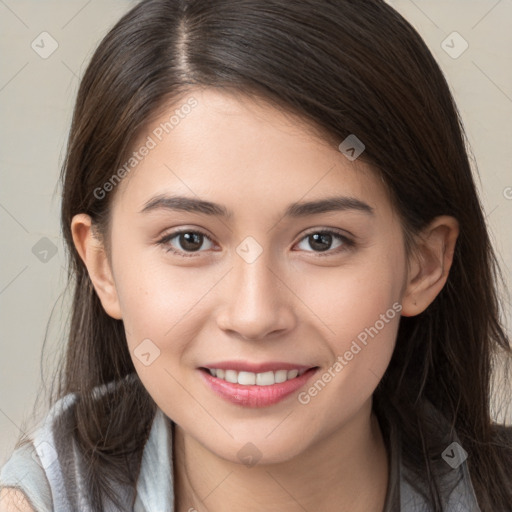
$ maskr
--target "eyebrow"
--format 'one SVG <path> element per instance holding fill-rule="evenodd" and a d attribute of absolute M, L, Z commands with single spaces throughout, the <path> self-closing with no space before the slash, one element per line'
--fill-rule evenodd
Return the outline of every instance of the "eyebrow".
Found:
<path fill-rule="evenodd" d="M 140 213 L 145 213 L 157 210 L 183 211 L 221 217 L 227 219 L 233 218 L 233 212 L 225 207 L 216 203 L 204 200 L 182 196 L 178 196 L 158 195 L 146 202 Z M 370 205 L 356 198 L 343 196 L 336 196 L 308 202 L 298 202 L 290 204 L 286 209 L 284 213 L 284 217 L 289 217 L 296 218 L 335 211 L 342 211 L 353 210 L 369 214 L 373 214 L 374 210 Z"/>

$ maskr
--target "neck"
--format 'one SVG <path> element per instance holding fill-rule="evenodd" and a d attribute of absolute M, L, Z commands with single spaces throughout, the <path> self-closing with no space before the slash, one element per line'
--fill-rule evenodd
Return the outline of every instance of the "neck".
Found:
<path fill-rule="evenodd" d="M 388 487 L 388 455 L 377 418 L 371 412 L 371 399 L 367 406 L 360 410 L 350 423 L 322 439 L 294 458 L 284 462 L 272 464 L 257 464 L 251 467 L 223 459 L 208 450 L 176 425 L 174 429 L 174 470 L 175 512 L 222 512 L 226 510 L 243 510 L 247 512 L 265 511 L 272 512 L 295 512 L 307 510 L 346 512 L 382 512 Z"/>

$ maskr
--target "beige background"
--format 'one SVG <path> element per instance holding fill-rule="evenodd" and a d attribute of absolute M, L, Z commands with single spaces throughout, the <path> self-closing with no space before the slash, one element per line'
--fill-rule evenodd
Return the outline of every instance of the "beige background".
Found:
<path fill-rule="evenodd" d="M 0 322 L 1 326 L 0 389 L 0 466 L 4 463 L 21 429 L 26 431 L 31 427 L 30 415 L 41 381 L 41 348 L 51 312 L 54 307 L 43 367 L 50 367 L 62 342 L 66 318 L 66 297 L 62 297 L 65 281 L 65 261 L 59 223 L 59 189 L 57 185 L 75 94 L 86 62 L 106 31 L 134 2 L 115 0 L 50 0 L 0 0 L 0 51 L 2 62 L 0 73 L 0 220 L 2 255 L 0 274 Z M 512 47 L 512 2 L 508 0 L 397 0 L 389 2 L 415 26 L 429 46 L 446 74 L 459 106 L 479 169 L 482 198 L 490 228 L 510 288 L 511 284 L 512 254 L 511 220 L 512 214 L 512 64 L 510 58 Z M 444 39 L 453 55 L 461 51 L 466 43 L 451 33 L 457 31 L 469 46 L 458 58 L 452 58 L 441 46 Z M 44 60 L 30 45 L 39 43 L 39 53 L 51 49 L 51 36 L 59 47 Z M 510 332 L 511 309 L 509 300 L 503 306 Z M 512 390 L 500 386 L 501 396 L 511 403 Z M 512 422 L 511 410 L 507 420 Z M 46 31 L 50 36 L 39 36 Z"/>

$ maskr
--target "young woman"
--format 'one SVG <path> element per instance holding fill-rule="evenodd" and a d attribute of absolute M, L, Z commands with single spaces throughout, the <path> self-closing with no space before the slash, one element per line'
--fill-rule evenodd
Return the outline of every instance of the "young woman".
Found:
<path fill-rule="evenodd" d="M 144 0 L 123 17 L 101 42 L 87 69 L 78 94 L 63 174 L 62 227 L 70 255 L 69 277 L 75 289 L 69 340 L 55 403 L 33 438 L 22 440 L 1 472 L 2 510 L 73 511 L 129 510 L 153 512 L 438 511 L 512 511 L 512 450 L 509 430 L 490 420 L 490 382 L 496 356 L 510 358 L 512 351 L 499 318 L 496 264 L 468 160 L 462 126 L 443 74 L 417 32 L 382 0 L 324 0 Z"/>

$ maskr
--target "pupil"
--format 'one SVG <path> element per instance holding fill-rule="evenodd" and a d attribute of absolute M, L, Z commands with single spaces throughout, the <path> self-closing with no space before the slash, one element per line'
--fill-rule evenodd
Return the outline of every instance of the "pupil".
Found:
<path fill-rule="evenodd" d="M 184 249 L 194 251 L 199 249 L 201 245 L 201 239 L 202 235 L 195 233 L 182 233 L 180 238 L 180 243 Z M 198 244 L 198 246 L 194 246 L 194 243 Z"/>
<path fill-rule="evenodd" d="M 324 251 L 328 249 L 330 245 L 332 237 L 333 236 L 327 233 L 323 233 L 321 234 L 315 234 L 311 235 L 311 237 L 313 241 L 314 242 L 310 243 L 312 248 L 315 248 L 321 251 Z M 319 245 L 315 247 L 315 244 L 319 244 Z M 320 240 L 322 242 L 317 242 Z"/>

